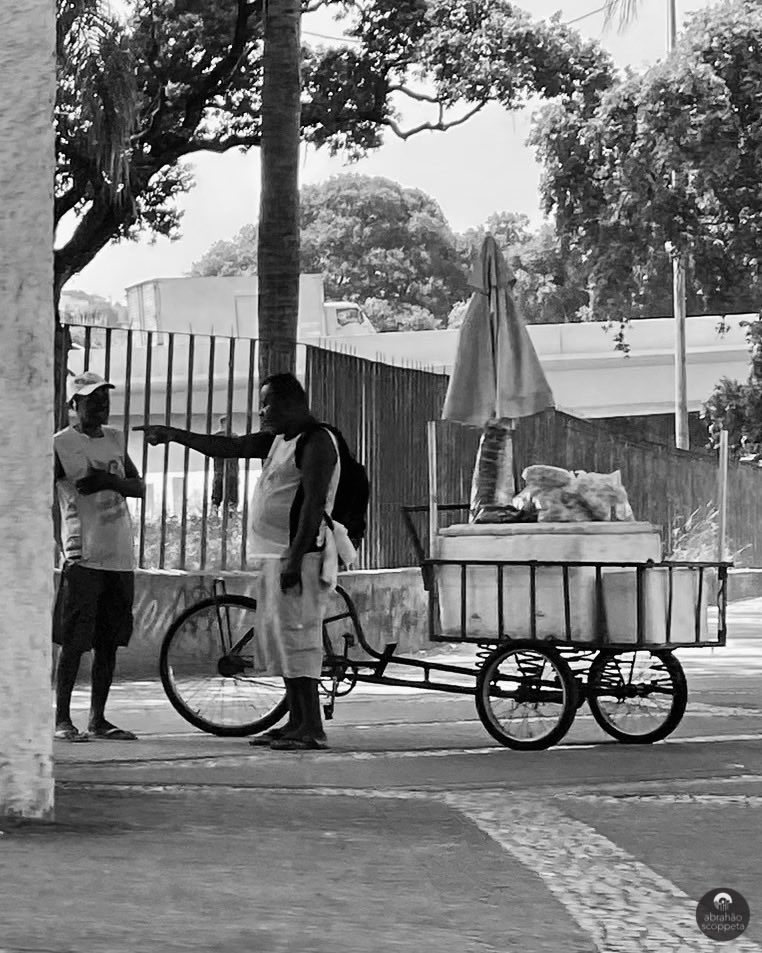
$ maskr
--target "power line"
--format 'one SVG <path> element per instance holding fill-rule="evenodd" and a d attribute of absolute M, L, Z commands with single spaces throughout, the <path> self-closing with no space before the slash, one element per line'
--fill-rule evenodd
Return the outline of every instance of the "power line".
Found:
<path fill-rule="evenodd" d="M 322 39 L 340 42 L 355 43 L 359 43 L 362 41 L 354 37 L 340 36 L 334 36 L 307 30 L 303 30 L 302 34 Z"/>
<path fill-rule="evenodd" d="M 363 42 L 356 38 L 344 36 L 335 36 L 307 30 L 303 30 L 302 34 L 322 39 L 338 42 L 357 43 Z M 612 0 L 609 0 L 606 4 L 587 13 L 563 22 L 563 25 L 571 25 L 582 21 L 603 12 L 607 12 L 612 5 Z"/>
<path fill-rule="evenodd" d="M 302 30 L 302 34 L 318 38 L 337 42 L 356 43 L 361 43 L 361 39 L 345 36 L 336 36 L 308 30 Z M 612 4 L 612 0 L 609 0 L 606 4 L 587 13 L 563 22 L 563 25 L 571 25 L 589 18 L 603 12 L 608 11 Z"/>
<path fill-rule="evenodd" d="M 602 12 L 607 12 L 612 4 L 610 0 L 601 7 L 567 21 L 564 21 L 563 25 L 571 25 L 573 24 L 589 18 Z"/>

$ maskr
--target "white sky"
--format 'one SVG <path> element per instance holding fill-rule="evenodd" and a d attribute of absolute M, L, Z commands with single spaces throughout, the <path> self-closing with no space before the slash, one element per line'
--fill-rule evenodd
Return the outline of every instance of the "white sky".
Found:
<path fill-rule="evenodd" d="M 482 224 L 492 212 L 506 210 L 527 214 L 536 224 L 541 218 L 537 192 L 539 172 L 532 152 L 525 144 L 529 126 L 528 111 L 512 113 L 491 106 L 465 124 L 445 133 L 421 133 L 404 142 L 388 133 L 384 146 L 358 163 L 346 163 L 339 157 L 331 158 L 327 152 L 304 149 L 301 183 L 316 183 L 343 171 L 385 176 L 406 186 L 420 188 L 437 200 L 454 231 Z M 124 242 L 106 247 L 87 268 L 67 285 L 121 302 L 126 286 L 150 278 L 183 275 L 215 240 L 231 238 L 245 223 L 257 221 L 260 177 L 258 150 L 252 150 L 246 155 L 236 152 L 221 156 L 204 154 L 191 161 L 198 185 L 178 203 L 184 211 L 181 239 L 171 242 L 165 239 Z M 582 19 L 574 25 L 584 34 L 596 38 L 609 49 L 617 63 L 642 68 L 665 55 L 668 0 L 641 0 L 638 20 L 620 35 L 613 27 L 604 33 L 602 11 Z M 539 19 L 559 11 L 566 22 L 604 6 L 603 0 L 524 0 L 518 3 Z M 311 14 L 304 22 L 303 30 L 335 35 L 338 27 L 327 14 Z M 710 0 L 677 0 L 679 15 L 710 5 Z"/>

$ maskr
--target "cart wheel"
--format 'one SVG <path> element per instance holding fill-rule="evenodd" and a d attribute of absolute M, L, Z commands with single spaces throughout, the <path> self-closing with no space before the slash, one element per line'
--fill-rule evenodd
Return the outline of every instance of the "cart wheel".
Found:
<path fill-rule="evenodd" d="M 687 683 L 681 664 L 671 652 L 639 650 L 627 652 L 601 651 L 594 660 L 588 674 L 588 701 L 592 714 L 602 729 L 622 743 L 641 744 L 652 743 L 666 738 L 679 724 L 685 711 L 687 700 Z"/>
<path fill-rule="evenodd" d="M 555 649 L 530 642 L 516 642 L 498 646 L 486 659 L 478 674 L 476 684 L 476 708 L 484 727 L 501 744 L 517 750 L 543 750 L 555 744 L 568 732 L 576 714 L 578 695 L 575 680 L 568 664 Z"/>

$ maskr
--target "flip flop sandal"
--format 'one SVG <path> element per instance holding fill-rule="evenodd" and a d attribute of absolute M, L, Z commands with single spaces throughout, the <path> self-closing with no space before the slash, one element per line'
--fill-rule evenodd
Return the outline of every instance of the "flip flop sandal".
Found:
<path fill-rule="evenodd" d="M 272 750 L 290 751 L 305 750 L 329 750 L 329 745 L 324 740 L 312 739 L 278 739 L 269 744 Z"/>
<path fill-rule="evenodd" d="M 252 738 L 248 741 L 248 744 L 253 747 L 269 747 L 274 741 L 283 739 L 284 730 L 276 728 L 265 732 Z"/>
<path fill-rule="evenodd" d="M 119 728 L 114 726 L 107 729 L 96 729 L 89 732 L 90 737 L 96 740 L 125 741 L 134 741 L 138 740 L 135 734 L 127 730 Z"/>
<path fill-rule="evenodd" d="M 72 743 L 81 743 L 90 741 L 89 735 L 85 733 L 80 733 L 77 728 L 72 725 L 64 728 L 57 728 L 54 733 L 54 739 L 65 741 Z"/>

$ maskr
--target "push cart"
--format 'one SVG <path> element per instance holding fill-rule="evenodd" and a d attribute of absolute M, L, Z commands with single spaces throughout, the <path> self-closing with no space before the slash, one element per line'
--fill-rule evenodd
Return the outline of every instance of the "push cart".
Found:
<path fill-rule="evenodd" d="M 349 592 L 338 586 L 337 603 L 323 622 L 324 656 L 322 684 L 325 717 L 332 718 L 336 701 L 361 683 L 473 695 L 480 720 L 491 736 L 503 746 L 519 750 L 541 750 L 558 743 L 568 733 L 577 713 L 586 703 L 593 717 L 605 732 L 622 743 L 651 743 L 665 738 L 678 727 L 687 706 L 687 682 L 675 649 L 725 645 L 727 562 L 608 562 L 536 560 L 456 560 L 428 558 L 416 528 L 416 519 L 427 507 L 402 508 L 419 560 L 429 604 L 428 624 L 430 640 L 473 644 L 475 661 L 461 666 L 398 654 L 394 640 L 379 648 L 370 643 Z M 188 722 L 203 731 L 222 736 L 245 736 L 262 732 L 280 721 L 288 712 L 282 680 L 268 675 L 262 651 L 256 598 L 228 593 L 223 580 L 216 580 L 212 595 L 186 609 L 169 627 L 160 650 L 160 676 L 169 701 Z M 492 587 L 491 612 L 469 602 Z M 709 623 L 709 601 L 716 601 L 716 616 Z M 441 511 L 468 509 L 460 504 L 440 507 Z"/>

